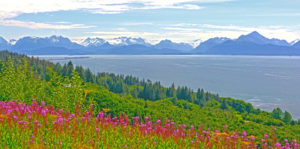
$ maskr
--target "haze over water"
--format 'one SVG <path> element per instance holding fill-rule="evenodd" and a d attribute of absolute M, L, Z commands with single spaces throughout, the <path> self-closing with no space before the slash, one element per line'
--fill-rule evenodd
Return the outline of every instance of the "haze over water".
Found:
<path fill-rule="evenodd" d="M 76 65 L 81 65 L 89 68 L 94 72 L 109 72 L 119 74 L 131 75 L 155 81 L 159 81 L 166 86 L 170 86 L 173 82 L 177 85 L 183 86 L 187 86 L 194 89 L 201 88 L 214 93 L 217 93 L 222 96 L 237 98 L 251 103 L 256 107 L 270 112 L 274 108 L 279 107 L 290 112 L 294 118 L 300 118 L 300 57 L 294 57 L 282 56 L 278 57 L 262 56 L 209 56 L 181 55 L 179 56 L 161 55 L 97 55 L 95 56 L 38 56 L 54 62 L 65 63 L 71 60 Z"/>

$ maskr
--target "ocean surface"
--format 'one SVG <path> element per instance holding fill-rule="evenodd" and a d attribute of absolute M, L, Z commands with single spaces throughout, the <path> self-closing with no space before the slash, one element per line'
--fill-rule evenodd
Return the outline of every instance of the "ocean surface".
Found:
<path fill-rule="evenodd" d="M 170 86 L 173 82 L 177 85 L 183 86 L 187 86 L 194 89 L 201 88 L 214 93 L 217 93 L 221 96 L 237 98 L 253 104 L 254 106 L 263 110 L 270 111 L 277 107 L 290 112 L 296 120 L 300 118 L 300 57 L 278 56 L 228 56 L 184 55 L 91 55 L 69 56 L 63 55 L 55 56 L 47 55 L 38 57 L 63 64 L 71 60 L 76 65 L 81 65 L 86 68 L 90 68 L 94 72 L 109 72 L 119 74 L 131 75 L 155 81 L 159 81 L 166 86 Z"/>

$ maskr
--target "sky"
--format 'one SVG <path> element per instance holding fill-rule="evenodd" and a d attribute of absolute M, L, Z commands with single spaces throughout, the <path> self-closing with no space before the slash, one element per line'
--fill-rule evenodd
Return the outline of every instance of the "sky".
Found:
<path fill-rule="evenodd" d="M 105 39 L 109 41 L 122 36 L 143 38 L 150 43 L 156 43 L 164 39 L 169 39 L 176 42 L 182 42 L 193 43 L 206 40 L 213 37 L 220 37 L 237 38 L 241 35 L 256 31 L 269 38 L 275 38 L 284 39 L 290 42 L 300 39 L 300 0 L 0 0 L 0 35 L 7 40 L 20 38 L 26 36 L 46 37 L 53 35 L 61 35 L 67 37 L 76 42 L 79 42 L 88 37 L 97 37 Z"/>

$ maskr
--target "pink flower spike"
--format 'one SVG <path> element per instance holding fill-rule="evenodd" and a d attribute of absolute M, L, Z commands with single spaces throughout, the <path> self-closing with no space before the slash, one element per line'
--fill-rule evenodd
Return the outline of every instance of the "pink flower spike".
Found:
<path fill-rule="evenodd" d="M 99 115 L 98 113 L 97 117 L 101 118 L 105 115 L 104 114 L 103 112 L 99 112 Z"/>
<path fill-rule="evenodd" d="M 243 131 L 242 134 L 242 136 L 247 136 L 247 135 L 246 131 Z"/>
<path fill-rule="evenodd" d="M 295 139 L 292 141 L 295 143 L 298 141 Z"/>
<path fill-rule="evenodd" d="M 17 119 L 18 117 L 14 115 L 13 118 L 13 119 Z"/>
<path fill-rule="evenodd" d="M 281 145 L 278 141 L 275 145 L 275 147 L 281 147 Z"/>
<path fill-rule="evenodd" d="M 285 142 L 288 143 L 288 139 L 284 139 Z"/>
<path fill-rule="evenodd" d="M 45 105 L 45 101 L 42 101 L 41 104 L 44 108 Z"/>
<path fill-rule="evenodd" d="M 157 120 L 157 124 L 158 124 L 162 121 L 159 120 Z"/>

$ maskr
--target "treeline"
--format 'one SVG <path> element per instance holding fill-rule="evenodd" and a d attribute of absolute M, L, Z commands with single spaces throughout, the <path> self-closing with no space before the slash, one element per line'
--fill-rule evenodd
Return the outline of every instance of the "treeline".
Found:
<path fill-rule="evenodd" d="M 283 112 L 280 108 L 277 108 L 272 111 L 272 116 L 273 118 L 281 120 L 285 122 L 286 123 L 291 123 L 292 125 L 296 123 L 297 123 L 297 122 L 292 119 L 292 115 L 287 111 Z M 300 124 L 300 120 L 299 118 L 298 123 L 299 124 Z"/>
<path fill-rule="evenodd" d="M 202 89 L 199 89 L 195 92 L 190 88 L 186 86 L 180 86 L 176 87 L 173 83 L 170 87 L 163 87 L 160 82 L 153 82 L 150 80 L 140 80 L 136 77 L 129 75 L 118 75 L 111 73 L 107 73 L 103 72 L 101 73 L 93 74 L 90 69 L 85 69 L 81 66 L 74 66 L 71 61 L 63 65 L 58 63 L 54 64 L 48 61 L 38 59 L 40 58 L 27 57 L 24 55 L 20 55 L 15 53 L 11 53 L 6 51 L 0 51 L 0 59 L 5 60 L 9 57 L 11 57 L 17 62 L 24 57 L 26 57 L 27 60 L 32 67 L 33 71 L 40 75 L 40 78 L 43 80 L 49 81 L 49 74 L 46 68 L 53 68 L 53 71 L 65 77 L 72 78 L 72 71 L 75 70 L 79 75 L 81 79 L 85 82 L 93 83 L 104 87 L 113 92 L 123 95 L 130 95 L 135 98 L 141 98 L 147 100 L 154 101 L 167 98 L 173 98 L 174 104 L 178 99 L 182 99 L 187 101 L 204 107 L 209 100 L 215 100 L 219 101 L 220 99 L 218 94 L 214 94 L 207 92 Z"/>
<path fill-rule="evenodd" d="M 187 101 L 198 105 L 203 106 L 210 100 L 219 100 L 219 95 L 206 92 L 202 89 L 199 89 L 195 92 L 191 89 L 185 86 L 181 87 L 181 86 L 176 87 L 173 83 L 170 87 L 163 87 L 160 82 L 153 82 L 150 80 L 140 80 L 136 77 L 129 75 L 128 76 L 122 75 L 118 75 L 111 73 L 97 73 L 95 76 L 90 69 L 85 69 L 81 66 L 74 66 L 71 61 L 63 65 L 58 63 L 53 67 L 54 71 L 65 76 L 71 76 L 71 72 L 75 69 L 75 70 L 84 81 L 97 84 L 106 88 L 114 93 L 118 93 L 124 95 L 130 95 L 135 98 L 141 98 L 147 100 L 154 101 L 167 98 L 172 98 L 175 103 L 178 99 L 182 99 Z"/>

